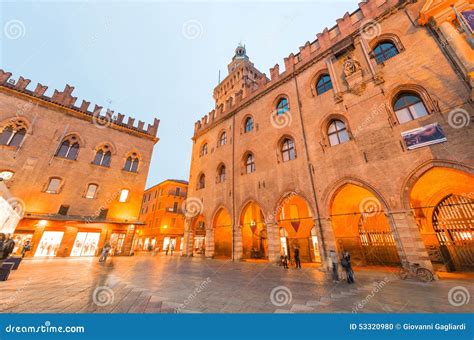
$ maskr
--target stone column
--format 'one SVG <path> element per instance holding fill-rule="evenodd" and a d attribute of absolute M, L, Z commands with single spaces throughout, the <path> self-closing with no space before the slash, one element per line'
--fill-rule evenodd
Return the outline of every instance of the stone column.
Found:
<path fill-rule="evenodd" d="M 332 250 L 337 251 L 336 243 L 333 231 L 332 223 L 330 218 L 321 218 L 320 222 L 322 227 L 322 234 L 321 236 L 318 219 L 314 219 L 314 221 L 316 228 L 318 239 L 319 250 L 321 255 L 322 265 L 322 269 L 327 269 L 331 267 L 329 256 L 329 251 Z M 323 238 L 324 240 L 324 249 L 323 246 Z"/>
<path fill-rule="evenodd" d="M 397 249 L 401 248 L 401 252 L 399 249 L 399 255 L 401 260 L 405 259 L 411 262 L 418 263 L 428 269 L 433 270 L 432 264 L 430 260 L 424 244 L 421 238 L 420 232 L 412 213 L 410 212 L 392 212 L 389 217 L 393 222 L 395 226 L 395 231 L 394 236 L 399 246 Z"/>
<path fill-rule="evenodd" d="M 234 260 L 241 260 L 243 255 L 242 233 L 242 226 L 238 225 L 234 225 L 233 230 L 233 235 L 234 245 L 233 243 L 234 250 L 233 248 L 234 254 Z"/>
<path fill-rule="evenodd" d="M 185 219 L 184 232 L 184 240 L 183 251 L 182 255 L 185 256 L 193 256 L 193 241 L 194 243 L 193 237 L 192 224 L 192 220 L 188 218 Z"/>
<path fill-rule="evenodd" d="M 268 256 L 270 263 L 278 261 L 280 254 L 280 248 L 279 229 L 277 223 L 273 220 L 274 221 L 269 221 L 266 225 L 267 234 L 268 248 Z"/>
<path fill-rule="evenodd" d="M 210 228 L 206 228 L 205 243 L 206 243 L 205 246 L 206 247 L 205 252 L 205 257 L 207 257 L 212 258 L 214 255 L 215 246 L 214 239 L 214 228 L 211 226 Z"/>

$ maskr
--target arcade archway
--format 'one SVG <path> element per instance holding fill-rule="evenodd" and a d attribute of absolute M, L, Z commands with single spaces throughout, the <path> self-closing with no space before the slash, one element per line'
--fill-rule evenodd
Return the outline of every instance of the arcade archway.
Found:
<path fill-rule="evenodd" d="M 384 208 L 380 200 L 370 191 L 358 185 L 352 184 L 345 184 L 338 191 L 334 197 L 330 209 L 331 219 L 337 246 L 338 252 L 349 251 L 353 265 L 400 265 L 400 260 L 395 239 L 388 220 L 384 212 Z"/>
<path fill-rule="evenodd" d="M 264 216 L 262 210 L 258 204 L 254 202 L 248 202 L 241 213 L 240 222 L 242 234 L 242 244 L 243 250 L 242 259 L 268 259 L 268 243 L 266 226 L 264 220 Z"/>
<path fill-rule="evenodd" d="M 300 257 L 302 262 L 321 262 L 318 242 L 319 242 L 314 225 L 313 216 L 308 204 L 301 196 L 294 194 L 290 194 L 281 200 L 277 213 L 276 219 L 279 227 L 281 252 L 292 258 L 294 253 L 294 248 L 299 248 L 300 252 Z"/>
<path fill-rule="evenodd" d="M 232 258 L 232 222 L 231 217 L 226 208 L 220 208 L 216 214 L 213 221 L 214 235 L 214 258 Z"/>
<path fill-rule="evenodd" d="M 206 228 L 204 215 L 201 214 L 195 217 L 192 226 L 193 241 L 192 243 L 193 251 L 193 255 L 198 255 L 204 256 L 206 248 Z"/>
<path fill-rule="evenodd" d="M 415 182 L 410 193 L 410 207 L 414 210 L 415 218 L 432 264 L 436 270 L 457 271 L 474 271 L 474 176 L 463 171 L 440 167 L 436 167 L 427 171 Z"/>

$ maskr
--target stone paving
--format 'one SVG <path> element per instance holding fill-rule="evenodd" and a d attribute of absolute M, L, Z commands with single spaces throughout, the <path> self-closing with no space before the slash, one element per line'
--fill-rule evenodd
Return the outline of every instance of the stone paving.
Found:
<path fill-rule="evenodd" d="M 157 255 L 158 256 L 116 257 L 104 265 L 97 263 L 97 258 L 61 258 L 40 260 L 34 259 L 23 261 L 18 270 L 12 272 L 8 281 L 0 283 L 0 312 L 5 313 L 219 313 L 366 313 L 380 312 L 384 313 L 433 312 L 464 313 L 473 311 L 473 299 L 469 299 L 474 292 L 473 279 L 444 279 L 426 284 L 410 280 L 402 281 L 392 272 L 381 270 L 356 270 L 356 284 L 350 285 L 345 282 L 333 283 L 328 275 L 318 268 L 308 266 L 298 270 L 293 268 L 286 270 L 274 264 L 265 263 L 235 262 L 224 260 Z"/>

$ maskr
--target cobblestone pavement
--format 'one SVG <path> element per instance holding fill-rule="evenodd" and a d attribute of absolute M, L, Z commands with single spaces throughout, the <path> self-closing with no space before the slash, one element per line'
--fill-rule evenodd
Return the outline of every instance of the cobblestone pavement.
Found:
<path fill-rule="evenodd" d="M 409 280 L 403 281 L 388 271 L 356 270 L 356 284 L 350 285 L 345 282 L 333 283 L 326 273 L 314 267 L 286 270 L 274 264 L 241 262 L 157 255 L 159 256 L 118 257 L 104 265 L 97 263 L 97 258 L 32 259 L 23 261 L 18 270 L 12 272 L 8 281 L 0 283 L 0 312 L 7 313 L 198 313 L 349 313 L 353 312 L 362 313 L 384 312 L 393 313 L 424 312 L 447 312 L 451 313 L 472 312 L 474 287 L 473 279 L 444 279 L 426 284 Z"/>

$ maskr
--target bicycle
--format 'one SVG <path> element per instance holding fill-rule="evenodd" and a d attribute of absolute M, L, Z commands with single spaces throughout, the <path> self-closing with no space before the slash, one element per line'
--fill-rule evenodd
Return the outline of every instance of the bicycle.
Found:
<path fill-rule="evenodd" d="M 421 267 L 419 263 L 409 263 L 411 262 L 404 260 L 406 261 L 402 261 L 402 265 L 400 269 L 399 274 L 400 278 L 403 280 L 407 279 L 409 277 L 413 277 L 418 279 L 424 282 L 429 282 L 434 280 L 434 276 L 432 272 L 428 269 L 423 267 Z"/>

